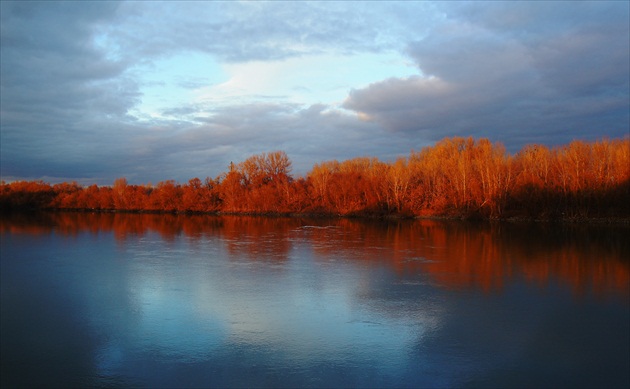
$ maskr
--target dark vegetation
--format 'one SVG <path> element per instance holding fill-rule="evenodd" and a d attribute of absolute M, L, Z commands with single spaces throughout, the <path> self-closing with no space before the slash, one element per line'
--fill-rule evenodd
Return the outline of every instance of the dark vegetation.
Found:
<path fill-rule="evenodd" d="M 254 155 L 213 179 L 192 178 L 185 185 L 166 180 L 155 185 L 130 185 L 125 178 L 116 179 L 112 186 L 81 186 L 74 182 L 53 185 L 39 181 L 3 183 L 0 187 L 0 206 L 1 210 L 34 209 L 147 212 L 227 213 L 242 214 L 296 214 L 389 217 L 445 217 L 495 219 L 515 218 L 532 219 L 630 219 L 630 138 L 607 140 L 592 142 L 574 141 L 567 145 L 551 148 L 541 145 L 528 145 L 514 155 L 507 154 L 503 145 L 488 140 L 456 137 L 444 139 L 433 146 L 392 162 L 385 162 L 369 157 L 357 158 L 340 162 L 333 160 L 317 164 L 303 177 L 291 177 L 291 162 L 285 152 L 279 151 Z"/>

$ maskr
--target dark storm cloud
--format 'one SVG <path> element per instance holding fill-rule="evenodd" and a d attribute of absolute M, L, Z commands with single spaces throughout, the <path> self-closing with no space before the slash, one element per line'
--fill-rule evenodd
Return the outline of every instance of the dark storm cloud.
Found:
<path fill-rule="evenodd" d="M 375 17 L 387 12 L 405 15 L 399 4 L 377 5 L 338 3 L 304 3 L 168 2 L 156 7 L 144 2 L 2 2 L 1 67 L 2 96 L 1 115 L 1 174 L 4 179 L 36 179 L 44 177 L 57 181 L 69 178 L 106 183 L 124 175 L 142 182 L 173 178 L 184 179 L 193 175 L 212 175 L 225 170 L 229 160 L 243 159 L 252 154 L 284 147 L 298 156 L 304 149 L 310 158 L 302 163 L 306 166 L 325 158 L 340 158 L 373 151 L 375 139 L 363 140 L 359 128 L 375 133 L 375 126 L 338 113 L 309 113 L 296 106 L 246 104 L 218 109 L 191 105 L 171 108 L 163 114 L 178 119 L 134 118 L 128 113 L 141 99 L 137 73 L 154 61 L 182 52 L 205 52 L 229 61 L 266 60 L 325 52 L 360 52 L 388 49 L 394 41 L 400 49 L 403 43 L 385 26 L 387 21 Z M 199 87 L 199 79 L 188 78 L 183 81 L 189 87 Z M 347 138 L 354 143 L 350 147 L 334 140 Z M 322 145 L 335 144 L 319 156 Z M 405 31 L 406 24 L 401 21 L 397 32 Z"/>
<path fill-rule="evenodd" d="M 178 123 L 147 126 L 129 141 L 128 147 L 134 152 L 128 157 L 129 164 L 119 169 L 132 182 L 155 182 L 171 178 L 183 183 L 194 177 L 215 177 L 228 170 L 230 162 L 238 163 L 253 155 L 276 150 L 285 150 L 293 162 L 295 176 L 306 174 L 315 163 L 334 159 L 341 160 L 361 156 L 377 156 L 384 159 L 392 159 L 414 147 L 405 137 L 384 133 L 376 124 L 358 122 L 355 117 L 323 105 L 304 106 L 295 104 L 265 103 L 250 103 L 219 108 L 212 110 L 205 110 L 206 116 L 196 118 L 196 124 L 189 123 L 187 128 Z"/>
<path fill-rule="evenodd" d="M 576 137 L 618 136 L 627 133 L 629 98 L 628 2 L 565 3 L 539 2 L 478 3 L 374 2 L 163 2 L 60 2 L 1 2 L 1 36 L 0 173 L 3 179 L 36 179 L 45 177 L 53 181 L 75 179 L 87 183 L 109 184 L 120 175 L 139 183 L 213 176 L 225 171 L 230 162 L 239 162 L 252 155 L 282 148 L 294 162 L 296 174 L 306 173 L 314 163 L 369 155 L 389 160 L 443 137 L 458 134 L 490 137 L 512 147 L 531 142 L 562 143 Z M 404 52 L 419 68 L 417 77 L 386 79 L 350 93 L 344 106 L 359 113 L 362 120 L 328 102 L 314 105 L 289 100 L 279 89 L 255 96 L 238 96 L 230 101 L 210 95 L 207 100 L 184 101 L 150 112 L 139 109 L 143 89 L 162 83 L 162 90 L 168 91 L 167 81 L 143 78 L 143 72 L 154 69 L 159 61 L 201 53 L 217 63 L 263 61 L 322 55 L 337 56 L 352 54 L 397 52 Z M 178 78 L 177 86 L 191 91 L 218 80 L 205 74 L 185 74 Z"/>
<path fill-rule="evenodd" d="M 96 165 L 95 157 L 101 155 L 114 159 L 118 153 L 115 140 L 124 123 L 105 125 L 105 120 L 122 119 L 138 97 L 134 82 L 122 76 L 126 64 L 107 59 L 103 53 L 95 48 L 93 40 L 93 28 L 115 16 L 117 4 L 109 2 L 3 2 L 2 6 L 2 54 L 0 59 L 2 91 L 1 121 L 2 147 L 2 176 L 32 177 L 43 176 L 59 177 L 92 175 Z"/>
<path fill-rule="evenodd" d="M 415 133 L 434 140 L 453 135 L 483 136 L 502 141 L 511 149 L 533 142 L 564 143 L 576 138 L 593 138 L 603 136 L 622 136 L 628 133 L 630 122 L 629 116 L 630 40 L 628 2 L 562 3 L 474 3 L 456 7 L 445 5 L 446 21 L 421 40 L 410 43 L 407 51 L 422 73 L 422 77 L 385 80 L 351 92 L 344 105 L 391 130 Z"/>

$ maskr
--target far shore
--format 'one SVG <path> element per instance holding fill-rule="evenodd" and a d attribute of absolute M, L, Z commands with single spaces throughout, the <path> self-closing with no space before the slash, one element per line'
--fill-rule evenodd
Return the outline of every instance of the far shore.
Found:
<path fill-rule="evenodd" d="M 58 213 L 82 213 L 123 214 L 137 214 L 199 216 L 239 216 L 281 218 L 335 219 L 380 220 L 388 221 L 405 220 L 465 221 L 472 222 L 495 222 L 518 223 L 552 223 L 575 224 L 593 224 L 630 225 L 630 218 L 624 217 L 598 217 L 578 216 L 547 218 L 531 218 L 520 216 L 516 216 L 501 218 L 490 218 L 474 215 L 469 217 L 450 215 L 431 215 L 421 216 L 413 215 L 354 213 L 356 214 L 346 214 L 298 212 L 226 212 L 218 211 L 212 212 L 144 210 L 91 209 L 87 208 L 65 209 L 57 208 L 24 208 L 20 209 L 0 209 L 0 215 L 19 213 L 53 212 Z"/>

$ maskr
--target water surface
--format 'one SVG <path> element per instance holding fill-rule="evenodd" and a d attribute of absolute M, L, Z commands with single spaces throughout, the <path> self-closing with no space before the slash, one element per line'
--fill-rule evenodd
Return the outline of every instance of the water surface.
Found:
<path fill-rule="evenodd" d="M 630 383 L 630 246 L 627 227 L 542 225 L 475 224 L 429 221 L 374 221 L 280 218 L 58 213 L 3 216 L 1 223 L 1 306 L 2 386 L 229 387 L 627 387 Z"/>

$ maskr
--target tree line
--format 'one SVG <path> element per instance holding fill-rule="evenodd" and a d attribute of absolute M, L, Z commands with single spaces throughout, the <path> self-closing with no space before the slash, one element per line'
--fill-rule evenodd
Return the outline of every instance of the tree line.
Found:
<path fill-rule="evenodd" d="M 52 185 L 41 181 L 2 182 L 0 189 L 0 209 L 51 209 L 117 211 L 256 214 L 294 214 L 360 216 L 445 217 L 498 219 L 507 218 L 545 219 L 572 218 L 630 218 L 630 138 L 600 140 L 592 142 L 578 141 L 552 148 L 537 144 L 527 145 L 515 154 L 508 154 L 501 143 L 493 143 L 487 139 L 452 137 L 388 163 L 373 157 L 362 157 L 341 161 L 333 160 L 315 164 L 305 176 L 295 177 L 291 176 L 292 162 L 284 151 L 276 151 L 252 156 L 237 164 L 230 164 L 229 169 L 215 178 L 193 178 L 183 185 L 170 179 L 154 185 L 132 185 L 123 177 L 116 179 L 111 186 L 81 186 L 75 182 Z"/>

